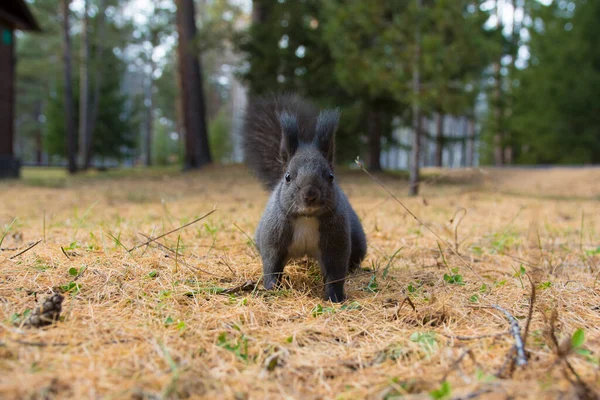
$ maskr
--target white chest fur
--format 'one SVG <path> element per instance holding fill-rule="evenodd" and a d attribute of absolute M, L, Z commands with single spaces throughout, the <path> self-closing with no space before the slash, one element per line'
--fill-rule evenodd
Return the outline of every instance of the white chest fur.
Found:
<path fill-rule="evenodd" d="M 288 249 L 289 258 L 295 258 L 307 255 L 317 259 L 320 257 L 319 244 L 319 219 L 312 217 L 300 217 L 294 221 L 292 241 Z"/>

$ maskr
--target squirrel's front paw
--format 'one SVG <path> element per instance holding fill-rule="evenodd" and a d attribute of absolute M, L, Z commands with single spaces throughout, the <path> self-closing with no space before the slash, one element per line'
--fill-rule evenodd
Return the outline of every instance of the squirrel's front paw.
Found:
<path fill-rule="evenodd" d="M 326 286 L 326 291 L 325 295 L 326 299 L 331 301 L 335 303 L 343 302 L 346 298 L 344 294 L 343 286 L 343 282 L 340 286 L 340 284 L 331 284 Z"/>
<path fill-rule="evenodd" d="M 264 278 L 264 288 L 267 290 L 271 290 L 276 289 L 279 284 L 279 279 L 281 275 L 282 274 L 274 274 L 272 275 L 265 275 Z"/>

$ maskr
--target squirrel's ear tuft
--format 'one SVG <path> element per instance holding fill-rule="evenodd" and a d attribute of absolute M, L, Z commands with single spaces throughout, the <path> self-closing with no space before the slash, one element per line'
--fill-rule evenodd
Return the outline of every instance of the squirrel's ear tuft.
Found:
<path fill-rule="evenodd" d="M 335 133 L 339 124 L 340 112 L 338 108 L 333 110 L 325 110 L 320 113 L 317 119 L 316 127 L 316 131 L 314 139 L 315 144 L 331 165 L 333 166 L 335 150 Z"/>
<path fill-rule="evenodd" d="M 295 115 L 293 115 L 286 111 L 282 111 L 278 116 L 282 132 L 282 137 L 280 151 L 280 155 L 286 165 L 298 149 L 299 142 L 299 131 L 297 119 Z"/>

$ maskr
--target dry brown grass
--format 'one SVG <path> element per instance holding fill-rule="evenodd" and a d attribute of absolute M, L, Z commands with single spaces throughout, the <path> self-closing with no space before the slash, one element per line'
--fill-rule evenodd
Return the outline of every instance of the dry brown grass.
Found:
<path fill-rule="evenodd" d="M 596 170 L 527 172 L 454 172 L 424 186 L 422 197 L 401 200 L 443 238 L 454 244 L 454 230 L 449 221 L 461 207 L 468 212 L 458 227 L 459 251 L 468 265 L 446 249 L 442 258 L 435 236 L 426 231 L 380 188 L 360 172 L 340 178 L 363 222 L 369 239 L 369 256 L 362 266 L 379 268 L 369 291 L 372 274 L 356 276 L 347 283 L 349 298 L 345 308 L 324 302 L 318 269 L 305 259 L 286 268 L 286 289 L 276 292 L 241 292 L 230 296 L 215 292 L 261 278 L 261 262 L 243 232 L 253 234 L 267 196 L 242 168 L 228 168 L 181 176 L 68 181 L 65 188 L 32 187 L 17 183 L 0 183 L 0 234 L 16 217 L 0 251 L 0 398 L 340 398 L 426 398 L 446 380 L 451 386 L 451 397 L 510 398 L 574 398 L 577 388 L 565 378 L 563 364 L 553 349 L 544 315 L 558 311 L 556 334 L 560 341 L 583 328 L 590 356 L 571 354 L 566 357 L 588 387 L 600 394 L 598 358 L 600 351 L 600 254 L 593 254 L 600 241 L 600 173 Z M 478 305 L 501 305 L 525 325 L 531 290 L 526 276 L 514 276 L 521 264 L 539 287 L 526 347 L 530 364 L 516 370 L 512 377 L 495 378 L 515 341 L 510 334 L 460 341 L 459 336 L 476 336 L 506 332 L 510 326 L 502 313 Z M 85 268 L 75 282 L 80 288 L 65 295 L 62 321 L 45 329 L 27 329 L 13 323 L 55 288 L 76 280 L 68 271 Z M 154 236 L 180 226 L 216 207 L 218 211 L 206 219 L 159 241 L 163 246 L 180 249 L 181 257 L 153 244 L 128 253 L 125 249 L 146 240 L 139 233 Z M 385 177 L 385 185 L 399 196 L 407 193 L 405 181 Z M 443 274 L 462 275 L 464 285 L 448 283 Z M 18 257 L 13 256 L 40 238 L 43 242 Z M 417 311 L 403 300 L 408 294 Z M 402 247 L 392 263 L 389 256 Z"/>

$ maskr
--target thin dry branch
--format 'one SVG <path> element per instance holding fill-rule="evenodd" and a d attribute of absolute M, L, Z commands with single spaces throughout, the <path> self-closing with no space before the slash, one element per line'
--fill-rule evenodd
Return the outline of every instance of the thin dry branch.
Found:
<path fill-rule="evenodd" d="M 510 331 L 515 341 L 515 346 L 517 354 L 516 363 L 517 366 L 523 366 L 527 364 L 527 359 L 524 347 L 524 342 L 520 332 L 520 327 L 518 322 L 515 317 L 511 314 L 505 309 L 497 305 L 492 305 L 491 307 L 501 312 L 505 315 L 508 320 L 510 324 Z"/>
<path fill-rule="evenodd" d="M 213 210 L 198 218 L 190 222 L 170 231 L 160 235 L 154 238 L 143 243 L 137 245 L 128 250 L 128 252 L 132 252 L 134 250 L 147 245 L 159 239 L 181 230 L 200 221 L 204 219 L 212 214 L 218 210 L 214 207 Z"/>
<path fill-rule="evenodd" d="M 492 338 L 499 337 L 507 335 L 511 333 L 510 331 L 503 331 L 505 332 L 501 332 L 489 334 L 485 334 L 473 336 L 456 335 L 452 335 L 444 333 L 439 334 L 443 336 L 451 339 L 464 340 L 466 341 L 471 340 L 477 340 L 487 338 Z"/>
<path fill-rule="evenodd" d="M 28 247 L 22 251 L 10 257 L 10 259 L 14 259 L 25 253 L 33 248 L 39 244 L 43 240 L 38 240 Z"/>

